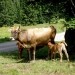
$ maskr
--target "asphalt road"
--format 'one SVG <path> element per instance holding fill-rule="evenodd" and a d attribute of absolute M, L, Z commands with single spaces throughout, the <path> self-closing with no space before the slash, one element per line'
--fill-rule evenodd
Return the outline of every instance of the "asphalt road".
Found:
<path fill-rule="evenodd" d="M 4 52 L 17 50 L 18 48 L 17 49 L 16 41 L 12 41 L 10 42 L 0 43 L 0 52 Z"/>

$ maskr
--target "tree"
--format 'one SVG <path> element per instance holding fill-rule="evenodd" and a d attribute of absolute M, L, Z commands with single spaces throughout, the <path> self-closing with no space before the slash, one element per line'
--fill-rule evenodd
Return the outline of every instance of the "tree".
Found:
<path fill-rule="evenodd" d="M 4 20 L 5 15 L 5 11 L 4 13 L 5 7 L 5 2 L 6 1 L 2 0 L 0 2 L 0 26 L 2 26 L 5 22 L 5 18 Z"/>
<path fill-rule="evenodd" d="M 0 25 L 2 26 L 3 24 L 10 25 L 14 24 L 15 23 L 19 23 L 25 25 L 29 25 L 33 24 L 35 25 L 37 23 L 57 23 L 59 19 L 64 18 L 68 21 L 69 20 L 71 19 L 69 18 L 74 18 L 75 16 L 75 9 L 74 11 L 75 7 L 75 4 L 73 0 L 56 0 L 58 1 L 54 0 L 37 0 L 39 1 L 35 0 L 0 0 Z"/>

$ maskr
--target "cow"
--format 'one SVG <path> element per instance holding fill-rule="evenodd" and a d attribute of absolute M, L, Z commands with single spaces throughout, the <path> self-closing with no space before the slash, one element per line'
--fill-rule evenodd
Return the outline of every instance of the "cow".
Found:
<path fill-rule="evenodd" d="M 23 48 L 27 48 L 27 49 L 29 53 L 29 60 L 31 60 L 30 51 L 32 51 L 33 56 L 33 60 L 35 60 L 35 55 L 36 47 L 40 47 L 43 46 L 48 45 L 48 43 L 49 41 L 53 43 L 54 43 L 54 39 L 56 34 L 56 30 L 54 26 L 47 27 L 45 28 L 46 27 L 40 28 L 36 28 L 26 29 L 22 30 L 20 27 L 20 26 L 16 28 L 12 28 L 11 31 L 11 37 L 13 37 L 16 41 L 17 39 L 17 43 L 19 51 L 20 57 L 21 57 L 23 49 Z"/>
<path fill-rule="evenodd" d="M 49 51 L 49 55 L 51 51 L 51 59 L 54 57 L 55 60 L 55 54 L 58 52 L 60 55 L 60 62 L 62 62 L 62 55 L 63 51 L 62 53 L 63 50 L 66 56 L 68 61 L 69 61 L 69 56 L 66 49 L 65 45 L 68 45 L 64 42 L 59 42 L 54 44 L 50 42 L 48 42 Z"/>

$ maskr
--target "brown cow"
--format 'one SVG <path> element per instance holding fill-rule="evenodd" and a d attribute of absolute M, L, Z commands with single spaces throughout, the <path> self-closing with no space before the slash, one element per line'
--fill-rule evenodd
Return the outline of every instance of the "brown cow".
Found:
<path fill-rule="evenodd" d="M 60 55 L 60 62 L 62 62 L 62 52 L 63 50 L 66 56 L 68 61 L 69 61 L 69 58 L 65 45 L 68 45 L 64 42 L 61 42 L 53 44 L 50 42 L 48 42 L 48 46 L 50 50 L 49 51 L 49 55 L 51 50 L 51 60 L 54 56 L 55 59 L 55 54 L 58 52 Z"/>
<path fill-rule="evenodd" d="M 55 30 L 54 26 L 49 26 L 51 27 L 43 28 L 34 28 L 25 30 L 21 30 L 20 27 L 13 29 L 15 28 L 11 29 L 11 35 L 14 39 L 18 41 L 17 45 L 18 43 L 18 46 L 20 55 L 21 57 L 22 51 L 23 48 L 27 48 L 29 52 L 29 60 L 31 60 L 30 51 L 31 49 L 33 52 L 32 51 L 33 55 L 33 60 L 35 60 L 35 54 L 36 48 L 37 46 L 41 46 L 48 45 L 48 41 L 52 41 L 50 42 L 54 43 L 54 39 L 56 34 L 56 28 Z"/>

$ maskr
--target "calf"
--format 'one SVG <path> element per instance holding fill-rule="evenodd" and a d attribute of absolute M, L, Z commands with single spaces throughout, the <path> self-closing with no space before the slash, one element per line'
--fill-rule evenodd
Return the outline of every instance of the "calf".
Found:
<path fill-rule="evenodd" d="M 15 28 L 11 29 L 11 35 L 14 39 L 18 41 L 18 45 L 17 43 L 20 55 L 20 58 L 22 53 L 23 48 L 27 48 L 29 53 L 29 60 L 31 60 L 30 51 L 32 51 L 33 55 L 33 60 L 35 60 L 35 55 L 36 47 L 39 47 L 40 45 L 40 47 L 48 44 L 49 39 L 50 41 L 50 42 L 54 43 L 54 39 L 56 34 L 56 28 L 55 30 L 54 26 L 49 26 L 51 27 L 43 28 L 34 28 L 25 30 L 21 30 L 20 27 L 13 29 Z"/>
<path fill-rule="evenodd" d="M 69 57 L 65 46 L 67 44 L 63 42 L 61 42 L 53 44 L 50 42 L 48 42 L 48 44 L 49 50 L 50 48 L 49 53 L 50 55 L 50 49 L 51 51 L 51 60 L 54 56 L 55 59 L 55 54 L 58 52 L 60 55 L 60 62 L 62 62 L 62 52 L 63 50 L 66 56 L 68 61 L 69 61 Z"/>

